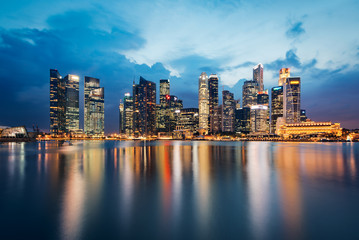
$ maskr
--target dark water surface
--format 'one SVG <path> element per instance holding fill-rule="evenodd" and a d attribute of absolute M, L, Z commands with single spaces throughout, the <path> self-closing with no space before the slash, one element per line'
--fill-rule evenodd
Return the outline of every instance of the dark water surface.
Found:
<path fill-rule="evenodd" d="M 27 143 L 8 143 L 0 145 L 0 239 L 126 239 L 130 238 L 147 239 L 320 239 L 359 239 L 359 143 L 285 143 L 263 142 L 197 142 L 175 141 L 138 142 L 124 141 L 79 141 L 70 146 L 60 146 L 55 142 Z"/>

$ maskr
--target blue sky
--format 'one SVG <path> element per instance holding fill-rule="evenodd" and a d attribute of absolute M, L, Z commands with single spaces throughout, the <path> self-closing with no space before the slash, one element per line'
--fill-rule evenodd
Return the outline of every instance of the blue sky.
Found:
<path fill-rule="evenodd" d="M 105 87 L 106 133 L 115 132 L 118 128 L 118 105 L 125 92 L 131 91 L 132 81 L 140 76 L 157 83 L 163 78 L 171 78 L 171 93 L 183 99 L 185 107 L 197 107 L 198 77 L 202 71 L 219 74 L 220 85 L 235 92 L 235 98 L 240 98 L 242 84 L 245 79 L 251 79 L 253 66 L 261 62 L 264 66 L 264 86 L 269 89 L 277 84 L 279 68 L 290 67 L 293 75 L 302 77 L 302 105 L 312 120 L 341 122 L 343 127 L 359 129 L 359 93 L 359 27 L 359 2 L 354 0 L 314 1 L 275 1 L 271 0 L 233 1 L 185 1 L 44 1 L 15 0 L 3 3 L 0 9 L 0 78 L 2 89 L 0 97 L 0 125 L 9 126 L 38 124 L 42 130 L 49 129 L 49 68 L 57 68 L 63 76 L 70 73 L 80 75 L 82 81 L 80 90 L 83 90 L 83 79 L 84 75 L 101 78 L 101 85 Z"/>

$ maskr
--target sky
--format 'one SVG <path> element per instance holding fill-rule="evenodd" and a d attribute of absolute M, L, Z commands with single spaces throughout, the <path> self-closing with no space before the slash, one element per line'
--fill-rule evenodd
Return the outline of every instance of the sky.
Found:
<path fill-rule="evenodd" d="M 252 0 L 235 1 L 229 0 L 181 0 L 123 1 L 119 0 L 91 1 L 14 0 L 2 3 L 0 10 L 0 126 L 15 126 L 24 125 L 31 129 L 34 124 L 44 131 L 49 131 L 49 68 L 57 68 L 61 75 L 76 74 L 80 76 L 80 118 L 83 119 L 83 76 L 97 77 L 105 90 L 105 133 L 118 132 L 118 105 L 126 92 L 132 92 L 132 82 L 141 76 L 156 83 L 159 92 L 159 79 L 171 79 L 171 93 L 184 101 L 184 107 L 198 107 L 198 77 L 202 72 L 219 74 L 221 89 L 233 91 L 236 99 L 240 99 L 244 80 L 252 80 L 252 68 L 259 63 L 264 64 L 264 85 L 267 90 L 277 85 L 280 68 L 290 67 L 292 76 L 300 76 L 302 81 L 301 109 L 307 109 L 307 116 L 313 120 L 339 122 L 346 128 L 359 128 L 359 30 L 359 1 L 353 0 L 310 1 Z"/>

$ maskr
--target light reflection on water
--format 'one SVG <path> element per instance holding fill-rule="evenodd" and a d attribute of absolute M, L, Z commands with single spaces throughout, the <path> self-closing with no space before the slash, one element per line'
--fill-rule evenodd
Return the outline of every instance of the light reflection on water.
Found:
<path fill-rule="evenodd" d="M 90 141 L 79 141 L 68 147 L 55 142 L 23 143 L 0 144 L 0 223 L 2 235 L 6 238 L 96 239 L 127 238 L 198 238 L 205 239 L 232 238 L 277 239 L 300 238 L 357 238 L 359 230 L 356 226 L 356 217 L 359 213 L 359 180 L 358 175 L 359 145 L 352 143 L 328 143 L 322 144 L 300 143 L 246 142 L 204 142 L 168 141 L 149 142 L 131 141 L 116 142 Z"/>

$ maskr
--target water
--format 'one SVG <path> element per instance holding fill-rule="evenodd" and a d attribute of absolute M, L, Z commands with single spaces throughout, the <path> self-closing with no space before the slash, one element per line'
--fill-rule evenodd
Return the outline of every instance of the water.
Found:
<path fill-rule="evenodd" d="M 175 141 L 142 142 L 120 141 L 79 141 L 70 146 L 61 146 L 55 142 L 27 143 L 9 143 L 0 145 L 0 239 L 217 239 L 359 239 L 359 143 L 285 143 L 263 142 L 197 142 Z"/>

